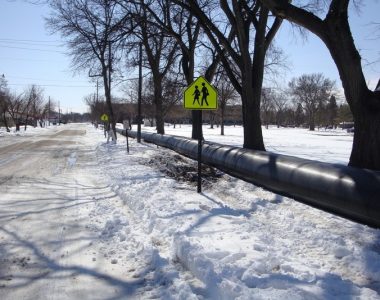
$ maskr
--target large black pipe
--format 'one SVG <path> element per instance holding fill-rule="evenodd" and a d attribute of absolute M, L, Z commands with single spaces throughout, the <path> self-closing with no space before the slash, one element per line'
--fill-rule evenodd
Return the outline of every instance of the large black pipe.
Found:
<path fill-rule="evenodd" d="M 373 227 L 380 228 L 380 172 L 354 168 L 336 164 L 330 164 L 262 151 L 256 151 L 235 147 L 205 142 L 202 147 L 202 162 L 220 169 L 229 174 L 288 197 L 324 210 L 359 222 Z M 182 137 L 149 133 L 142 133 L 142 138 L 147 142 L 168 148 L 193 159 L 197 159 L 197 141 Z M 136 138 L 136 132 L 129 131 L 128 135 Z M 118 131 L 125 135 L 125 131 Z"/>

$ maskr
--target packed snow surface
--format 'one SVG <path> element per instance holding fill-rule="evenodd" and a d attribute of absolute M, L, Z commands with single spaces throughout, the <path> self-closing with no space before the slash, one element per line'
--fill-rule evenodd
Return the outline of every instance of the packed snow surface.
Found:
<path fill-rule="evenodd" d="M 126 139 L 120 136 L 117 144 L 107 143 L 102 131 L 86 124 L 74 124 L 28 131 L 28 135 L 0 132 L 0 299 L 380 299 L 380 231 L 316 209 L 221 173 L 205 179 L 202 193 L 198 195 L 194 180 L 182 174 L 194 172 L 196 163 L 169 150 L 129 139 L 130 153 L 126 152 Z M 329 162 L 347 164 L 353 136 L 340 130 L 310 132 L 304 129 L 263 129 L 267 150 L 275 152 Z M 225 136 L 220 136 L 218 130 L 204 126 L 205 140 L 234 145 L 242 145 L 242 127 L 227 127 Z M 191 126 L 165 127 L 168 134 L 190 136 Z"/>

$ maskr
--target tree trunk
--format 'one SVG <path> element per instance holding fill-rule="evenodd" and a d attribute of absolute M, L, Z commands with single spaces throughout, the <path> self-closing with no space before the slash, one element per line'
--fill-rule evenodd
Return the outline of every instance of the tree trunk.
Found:
<path fill-rule="evenodd" d="M 160 82 L 159 82 L 155 80 L 154 92 L 155 106 L 155 107 L 156 129 L 158 134 L 165 134 L 164 123 L 163 113 L 162 94 L 162 90 L 161 79 Z"/>
<path fill-rule="evenodd" d="M 261 126 L 260 115 L 260 103 L 258 100 L 257 92 L 252 87 L 248 89 L 243 88 L 242 100 L 245 104 L 243 113 L 244 117 L 244 130 L 243 128 L 244 142 L 243 147 L 249 149 L 266 151 L 264 145 Z"/>
<path fill-rule="evenodd" d="M 312 111 L 310 111 L 309 116 L 309 130 L 311 131 L 315 131 L 315 121 L 314 112 Z"/>
<path fill-rule="evenodd" d="M 368 89 L 362 69 L 361 64 L 361 57 L 354 44 L 348 22 L 348 16 L 344 15 L 337 18 L 331 17 L 327 19 L 325 26 L 327 33 L 324 40 L 338 69 L 344 90 L 346 98 L 354 118 L 355 130 L 354 132 L 353 145 L 349 162 L 349 166 L 380 170 L 380 95 Z"/>
<path fill-rule="evenodd" d="M 256 28 L 255 45 L 251 69 L 246 68 L 242 77 L 242 102 L 246 104 L 243 107 L 244 139 L 243 148 L 265 151 L 265 149 L 262 132 L 260 113 L 260 108 L 262 87 L 264 72 L 264 64 L 266 52 L 265 39 L 265 33 L 267 21 L 268 11 L 267 9 L 261 11 L 260 15 L 259 26 Z"/>
<path fill-rule="evenodd" d="M 102 71 L 103 77 L 104 87 L 106 102 L 107 107 L 109 116 L 109 121 L 111 129 L 114 131 L 115 139 L 117 138 L 116 131 L 116 122 L 113 111 L 111 96 L 110 77 L 111 75 L 107 67 L 103 65 L 103 73 Z"/>
<path fill-rule="evenodd" d="M 357 50 L 352 36 L 348 19 L 348 5 L 349 1 L 331 1 L 328 13 L 324 20 L 301 8 L 294 6 L 287 1 L 262 0 L 275 14 L 291 21 L 309 30 L 318 36 L 326 45 L 337 67 L 344 90 L 346 99 L 354 116 L 355 126 L 353 145 L 349 163 L 351 166 L 376 170 L 380 170 L 380 97 L 379 93 L 373 92 L 368 89 L 362 69 L 360 53 Z"/>
<path fill-rule="evenodd" d="M 183 54 L 182 61 L 182 67 L 188 86 L 190 86 L 194 80 L 194 56 L 189 57 L 191 56 L 188 55 L 188 51 L 183 50 L 182 53 Z M 202 122 L 202 111 L 197 110 L 193 110 L 191 111 L 192 123 L 192 136 L 191 134 L 192 139 L 203 139 Z"/>
<path fill-rule="evenodd" d="M 10 131 L 7 120 L 6 116 L 6 112 L 4 110 L 3 114 L 3 118 L 4 124 L 6 128 L 6 131 L 9 132 L 10 132 Z"/>
<path fill-rule="evenodd" d="M 27 125 L 29 116 L 27 114 L 24 127 L 24 131 L 28 130 L 27 129 Z"/>
<path fill-rule="evenodd" d="M 243 147 L 249 149 L 266 151 L 265 150 L 262 133 L 260 115 L 260 105 L 261 93 L 262 77 L 260 81 L 260 70 L 259 71 L 254 65 L 252 69 L 256 71 L 252 72 L 245 72 L 247 76 L 243 76 L 242 81 L 242 99 L 243 121 L 243 132 L 244 140 Z"/>
<path fill-rule="evenodd" d="M 379 109 L 373 110 L 369 108 L 365 107 L 362 109 L 354 112 L 354 132 L 353 145 L 349 163 L 350 166 L 372 169 L 376 170 L 380 170 L 380 113 Z M 367 99 L 368 102 L 371 102 L 371 99 Z"/>

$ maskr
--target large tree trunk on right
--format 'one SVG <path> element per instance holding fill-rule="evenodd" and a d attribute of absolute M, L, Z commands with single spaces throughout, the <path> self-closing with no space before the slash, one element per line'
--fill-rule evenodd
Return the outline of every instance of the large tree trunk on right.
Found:
<path fill-rule="evenodd" d="M 349 165 L 356 167 L 380 170 L 380 94 L 369 90 L 362 70 L 360 55 L 356 48 L 353 40 L 348 22 L 348 17 L 347 12 L 342 12 L 338 17 L 331 13 L 327 18 L 324 25 L 326 34 L 322 36 L 338 69 L 347 101 L 349 105 L 354 118 L 355 126 L 353 145 L 349 162 Z"/>
<path fill-rule="evenodd" d="M 264 64 L 266 52 L 267 51 L 265 34 L 266 30 L 268 11 L 267 9 L 262 8 L 260 14 L 259 23 L 256 34 L 254 44 L 255 44 L 252 62 L 250 65 L 250 52 L 248 51 L 242 54 L 243 60 L 242 62 L 244 66 L 242 72 L 242 93 L 244 133 L 244 142 L 243 147 L 249 149 L 265 151 L 264 142 L 262 132 L 260 110 L 262 88 L 264 72 Z M 246 47 L 247 51 L 250 48 Z"/>
<path fill-rule="evenodd" d="M 359 166 L 362 168 L 380 170 L 380 112 L 377 108 L 372 110 L 365 107 L 365 108 L 354 113 L 354 121 L 355 123 L 353 145 L 349 165 L 354 166 Z M 367 101 L 371 101 L 369 98 Z"/>
<path fill-rule="evenodd" d="M 253 87 L 245 88 L 243 83 L 242 99 L 243 105 L 243 118 L 244 130 L 243 128 L 244 142 L 243 147 L 249 149 L 266 151 L 265 150 L 262 133 L 260 115 L 260 102 L 259 100 L 258 91 L 255 91 Z"/>
<path fill-rule="evenodd" d="M 262 0 L 274 13 L 309 30 L 318 36 L 326 45 L 337 67 L 342 83 L 347 101 L 354 117 L 355 125 L 355 130 L 352 150 L 350 158 L 349 165 L 356 167 L 376 170 L 380 170 L 380 93 L 369 91 L 362 69 L 361 60 L 360 55 L 356 48 L 351 32 L 348 20 L 348 0 L 343 1 L 335 0 L 331 1 L 328 13 L 325 19 L 323 20 L 309 12 L 293 5 L 285 0 Z"/>

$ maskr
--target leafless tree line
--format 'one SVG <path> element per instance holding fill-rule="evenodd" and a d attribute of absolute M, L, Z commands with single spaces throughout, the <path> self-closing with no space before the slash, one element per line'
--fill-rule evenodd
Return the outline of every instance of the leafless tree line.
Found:
<path fill-rule="evenodd" d="M 171 89 L 172 95 L 164 88 L 172 85 L 178 88 L 192 84 L 197 74 L 204 74 L 207 80 L 224 89 L 223 81 L 228 81 L 235 91 L 230 96 L 240 98 L 244 131 L 244 148 L 265 150 L 262 134 L 262 112 L 268 97 L 268 90 L 262 88 L 266 71 L 276 72 L 284 62 L 280 51 L 273 43 L 275 36 L 284 20 L 290 21 L 304 31 L 309 31 L 318 36 L 327 47 L 338 69 L 347 101 L 355 122 L 355 133 L 350 165 L 380 170 L 380 155 L 378 149 L 380 145 L 380 97 L 378 93 L 369 90 L 363 74 L 360 56 L 353 40 L 348 19 L 349 0 L 315 1 L 298 1 L 294 3 L 284 0 L 247 0 L 243 1 L 211 0 L 73 0 L 53 0 L 49 2 L 53 12 L 47 20 L 48 27 L 55 32 L 60 32 L 70 47 L 74 69 L 88 70 L 90 76 L 102 78 L 106 108 L 114 128 L 115 120 L 111 99 L 112 87 L 126 79 L 140 61 L 149 72 L 148 79 L 144 81 L 144 90 L 149 89 L 159 133 L 164 133 L 165 101 L 179 93 Z M 305 75 L 304 79 L 321 80 L 322 88 L 317 95 L 309 92 L 307 101 L 299 90 L 303 77 L 299 78 L 290 83 L 289 87 L 304 113 L 313 129 L 318 110 L 333 96 L 331 82 L 316 75 L 309 78 Z M 193 138 L 202 137 L 202 127 L 198 126 L 203 114 L 199 111 L 192 111 Z M 283 98 L 277 96 L 272 99 L 279 112 L 284 107 Z M 144 50 L 141 58 L 138 49 L 141 44 Z M 360 1 L 352 1 L 357 8 L 361 5 Z"/>
<path fill-rule="evenodd" d="M 20 93 L 12 92 L 8 89 L 6 79 L 3 77 L 0 78 L 0 122 L 6 129 L 9 133 L 11 126 L 15 126 L 18 132 L 23 124 L 26 131 L 27 125 L 38 126 L 43 126 L 43 120 L 48 117 L 49 104 L 44 101 L 43 90 L 39 87 L 35 85 L 32 85 L 26 88 L 24 92 Z"/>

